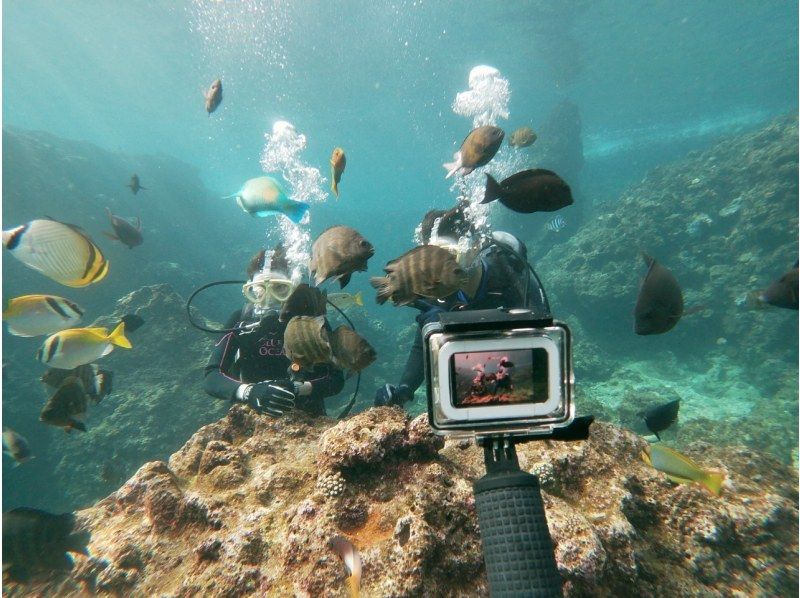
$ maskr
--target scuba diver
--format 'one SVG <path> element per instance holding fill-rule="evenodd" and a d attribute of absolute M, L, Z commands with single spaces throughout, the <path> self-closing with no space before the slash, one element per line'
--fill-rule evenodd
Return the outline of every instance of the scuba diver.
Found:
<path fill-rule="evenodd" d="M 288 275 L 289 266 L 279 245 L 271 259 L 269 269 L 263 270 L 264 253 L 256 254 L 248 269 L 249 282 L 243 286 L 243 293 L 248 302 L 243 309 L 235 311 L 229 318 L 225 328 L 230 329 L 215 345 L 205 369 L 204 388 L 207 393 L 219 399 L 245 403 L 255 410 L 273 417 L 278 417 L 295 407 L 312 415 L 325 415 L 324 398 L 338 394 L 345 384 L 342 370 L 330 364 L 318 364 L 312 368 L 290 372 L 290 361 L 283 350 L 283 338 L 287 323 L 279 320 L 280 307 L 289 297 L 296 285 Z"/>
<path fill-rule="evenodd" d="M 476 228 L 464 215 L 464 209 L 469 203 L 462 201 L 449 211 L 430 211 L 424 218 L 420 227 L 420 236 L 423 244 L 434 244 L 444 248 L 454 254 L 459 266 L 468 271 L 468 280 L 462 289 L 442 300 L 417 299 L 410 305 L 421 311 L 416 317 L 419 328 L 410 351 L 403 374 L 397 384 L 385 384 L 375 392 L 374 406 L 400 405 L 413 399 L 414 393 L 424 380 L 423 345 L 421 332 L 424 325 L 437 320 L 442 312 L 458 310 L 477 310 L 499 308 L 525 308 L 543 316 L 549 313 L 549 305 L 538 278 L 527 263 L 527 247 L 512 234 L 501 231 L 492 232 L 487 243 L 483 244 Z"/>

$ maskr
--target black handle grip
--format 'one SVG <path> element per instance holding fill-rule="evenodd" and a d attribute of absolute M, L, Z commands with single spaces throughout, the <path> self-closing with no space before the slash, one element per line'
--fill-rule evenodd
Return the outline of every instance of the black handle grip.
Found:
<path fill-rule="evenodd" d="M 555 560 L 552 541 L 548 530 L 544 507 L 538 480 L 534 475 L 520 471 L 513 472 L 490 473 L 474 483 L 475 500 L 491 597 L 524 597 L 549 598 L 562 596 L 562 583 Z"/>

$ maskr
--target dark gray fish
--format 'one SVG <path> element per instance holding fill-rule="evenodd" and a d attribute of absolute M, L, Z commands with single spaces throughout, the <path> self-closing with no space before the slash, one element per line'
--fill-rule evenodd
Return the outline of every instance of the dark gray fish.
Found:
<path fill-rule="evenodd" d="M 91 400 L 96 404 L 111 393 L 113 374 L 111 371 L 102 369 L 95 364 L 85 364 L 70 370 L 51 368 L 44 373 L 41 378 L 42 382 L 53 388 L 59 388 L 67 378 L 74 377 L 81 381 L 84 389 Z"/>
<path fill-rule="evenodd" d="M 374 254 L 374 247 L 357 230 L 346 226 L 338 225 L 326 229 L 315 241 L 312 246 L 312 254 L 309 267 L 317 285 L 331 278 L 338 278 L 341 288 L 345 287 L 354 271 L 366 271 L 368 259 Z"/>
<path fill-rule="evenodd" d="M 506 207 L 516 212 L 522 213 L 545 212 L 555 211 L 572 204 L 573 200 L 569 185 L 554 172 L 543 169 L 533 169 L 519 172 L 498 183 L 490 174 L 486 173 L 487 181 L 483 204 L 498 200 Z"/>
<path fill-rule="evenodd" d="M 446 163 L 442 165 L 448 172 L 446 179 L 457 173 L 468 175 L 476 168 L 487 164 L 495 155 L 501 146 L 504 136 L 504 131 L 498 127 L 490 125 L 485 125 L 472 130 L 464 140 L 458 152 L 454 154 L 455 161 L 451 163 Z"/>
<path fill-rule="evenodd" d="M 2 519 L 2 560 L 3 570 L 13 581 L 22 582 L 28 581 L 33 573 L 60 571 L 70 571 L 73 566 L 72 558 L 66 553 L 70 552 L 88 555 L 87 545 L 90 539 L 90 532 L 75 532 L 75 517 L 73 513 L 55 514 L 32 508 L 22 507 L 3 513 Z"/>
<path fill-rule="evenodd" d="M 110 209 L 106 207 L 106 211 L 115 233 L 104 232 L 104 234 L 111 239 L 118 240 L 130 248 L 141 245 L 143 241 L 141 230 L 141 223 L 137 216 L 137 226 L 133 226 L 130 222 L 123 218 L 116 216 L 111 213 Z"/>
<path fill-rule="evenodd" d="M 209 116 L 213 112 L 218 108 L 222 101 L 222 84 L 220 79 L 213 81 L 208 91 L 204 92 L 205 104 L 205 108 Z"/>
<path fill-rule="evenodd" d="M 355 372 L 361 371 L 375 361 L 376 357 L 376 353 L 373 347 L 361 336 L 349 327 L 341 325 L 330 334 L 330 344 L 332 352 L 336 362 L 341 368 Z"/>
<path fill-rule="evenodd" d="M 10 428 L 4 428 L 2 436 L 3 451 L 10 456 L 16 461 L 16 465 L 22 464 L 33 457 L 28 441 L 22 436 Z"/>
<path fill-rule="evenodd" d="M 135 314 L 127 314 L 121 318 L 121 321 L 125 323 L 125 332 L 128 333 L 133 332 L 139 329 L 145 322 L 143 318 Z"/>
<path fill-rule="evenodd" d="M 140 185 L 140 180 L 137 174 L 133 174 L 130 183 L 126 186 L 131 189 L 132 192 L 135 196 L 139 190 L 146 190 L 148 189 Z"/>
<path fill-rule="evenodd" d="M 648 267 L 648 271 L 640 287 L 634 312 L 635 324 L 634 329 L 636 334 L 641 335 L 661 334 L 670 330 L 677 324 L 684 312 L 684 307 L 682 291 L 677 281 L 671 272 L 646 254 L 642 255 Z"/>
<path fill-rule="evenodd" d="M 296 316 L 308 316 L 313 317 L 326 315 L 326 294 L 315 287 L 311 287 L 305 283 L 301 283 L 293 290 L 291 294 L 282 306 L 279 317 L 279 321 L 283 322 L 287 322 Z"/>
<path fill-rule="evenodd" d="M 434 245 L 423 245 L 410 250 L 398 258 L 389 262 L 384 269 L 388 276 L 370 278 L 370 284 L 378 291 L 376 299 L 378 303 L 382 304 L 391 298 L 395 305 L 406 305 L 421 297 L 436 299 L 441 299 L 455 292 L 466 282 L 467 274 L 465 270 L 460 268 L 454 256 L 446 250 Z"/>
<path fill-rule="evenodd" d="M 74 428 L 86 433 L 86 427 L 84 423 L 75 417 L 85 415 L 89 398 L 82 382 L 74 376 L 70 376 L 63 381 L 55 393 L 47 402 L 40 414 L 40 421 L 52 426 L 64 428 L 68 434 Z"/>
<path fill-rule="evenodd" d="M 284 350 L 287 356 L 293 363 L 307 369 L 318 363 L 330 363 L 332 359 L 331 349 L 328 336 L 327 324 L 324 316 L 311 317 L 305 316 L 296 316 L 289 321 L 284 332 Z"/>
<path fill-rule="evenodd" d="M 798 292 L 799 288 L 798 269 L 798 263 L 796 262 L 793 268 L 779 279 L 773 283 L 763 291 L 752 293 L 748 299 L 750 303 L 765 305 L 788 309 L 798 310 Z"/>
<path fill-rule="evenodd" d="M 661 441 L 659 433 L 667 429 L 674 424 L 677 420 L 680 403 L 680 399 L 676 399 L 665 404 L 653 407 L 637 414 L 638 416 L 643 418 L 648 429 L 651 432 Z"/>

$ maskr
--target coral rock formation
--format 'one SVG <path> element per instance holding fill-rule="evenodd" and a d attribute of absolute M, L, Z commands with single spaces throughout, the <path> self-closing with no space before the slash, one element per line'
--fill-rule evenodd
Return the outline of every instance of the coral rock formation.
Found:
<path fill-rule="evenodd" d="M 78 555 L 73 573 L 62 579 L 37 579 L 28 586 L 9 589 L 10 595 L 28 595 L 225 596 L 343 596 L 346 571 L 327 543 L 336 535 L 345 535 L 359 550 L 363 564 L 362 590 L 364 596 L 487 596 L 488 592 L 471 484 L 484 473 L 481 450 L 462 441 L 445 443 L 431 433 L 425 414 L 412 420 L 397 408 L 375 408 L 338 423 L 297 413 L 275 421 L 236 405 L 225 418 L 201 428 L 168 462 L 148 462 L 125 485 L 93 507 L 77 513 L 82 526 L 91 531 L 90 558 Z M 742 448 L 720 449 L 700 444 L 687 452 L 706 466 L 722 468 L 729 474 L 722 496 L 716 499 L 697 485 L 675 485 L 640 460 L 644 439 L 610 424 L 594 424 L 589 441 L 572 443 L 536 442 L 519 446 L 520 466 L 542 474 L 548 521 L 566 596 L 797 595 L 797 487 L 790 471 L 775 461 Z"/>

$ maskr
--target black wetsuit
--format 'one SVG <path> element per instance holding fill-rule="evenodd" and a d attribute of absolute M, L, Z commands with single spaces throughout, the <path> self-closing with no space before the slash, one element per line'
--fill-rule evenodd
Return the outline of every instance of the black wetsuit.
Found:
<path fill-rule="evenodd" d="M 482 251 L 479 256 L 483 273 L 474 297 L 467 297 L 463 291 L 459 291 L 441 301 L 425 300 L 417 300 L 411 305 L 422 312 L 415 318 L 419 326 L 419 332 L 415 337 L 404 371 L 399 383 L 408 387 L 412 394 L 424 382 L 424 363 L 421 330 L 424 324 L 438 320 L 440 312 L 458 310 L 476 310 L 500 308 L 518 308 L 525 307 L 544 317 L 549 316 L 549 307 L 533 276 L 528 277 L 526 265 L 509 256 L 508 252 L 494 245 Z"/>
<path fill-rule="evenodd" d="M 288 378 L 290 362 L 283 351 L 283 337 L 286 324 L 279 321 L 276 313 L 272 312 L 260 320 L 257 326 L 241 331 L 228 333 L 220 339 L 214 348 L 205 369 L 204 389 L 212 396 L 225 400 L 233 400 L 240 384 Z M 312 368 L 301 370 L 293 376 L 293 380 L 311 382 L 312 390 L 310 395 L 296 397 L 296 407 L 313 415 L 322 415 L 326 413 L 323 398 L 341 393 L 344 383 L 344 376 L 340 369 L 328 364 L 319 364 Z M 242 310 L 237 310 L 230 317 L 225 327 L 232 328 L 242 325 Z"/>

